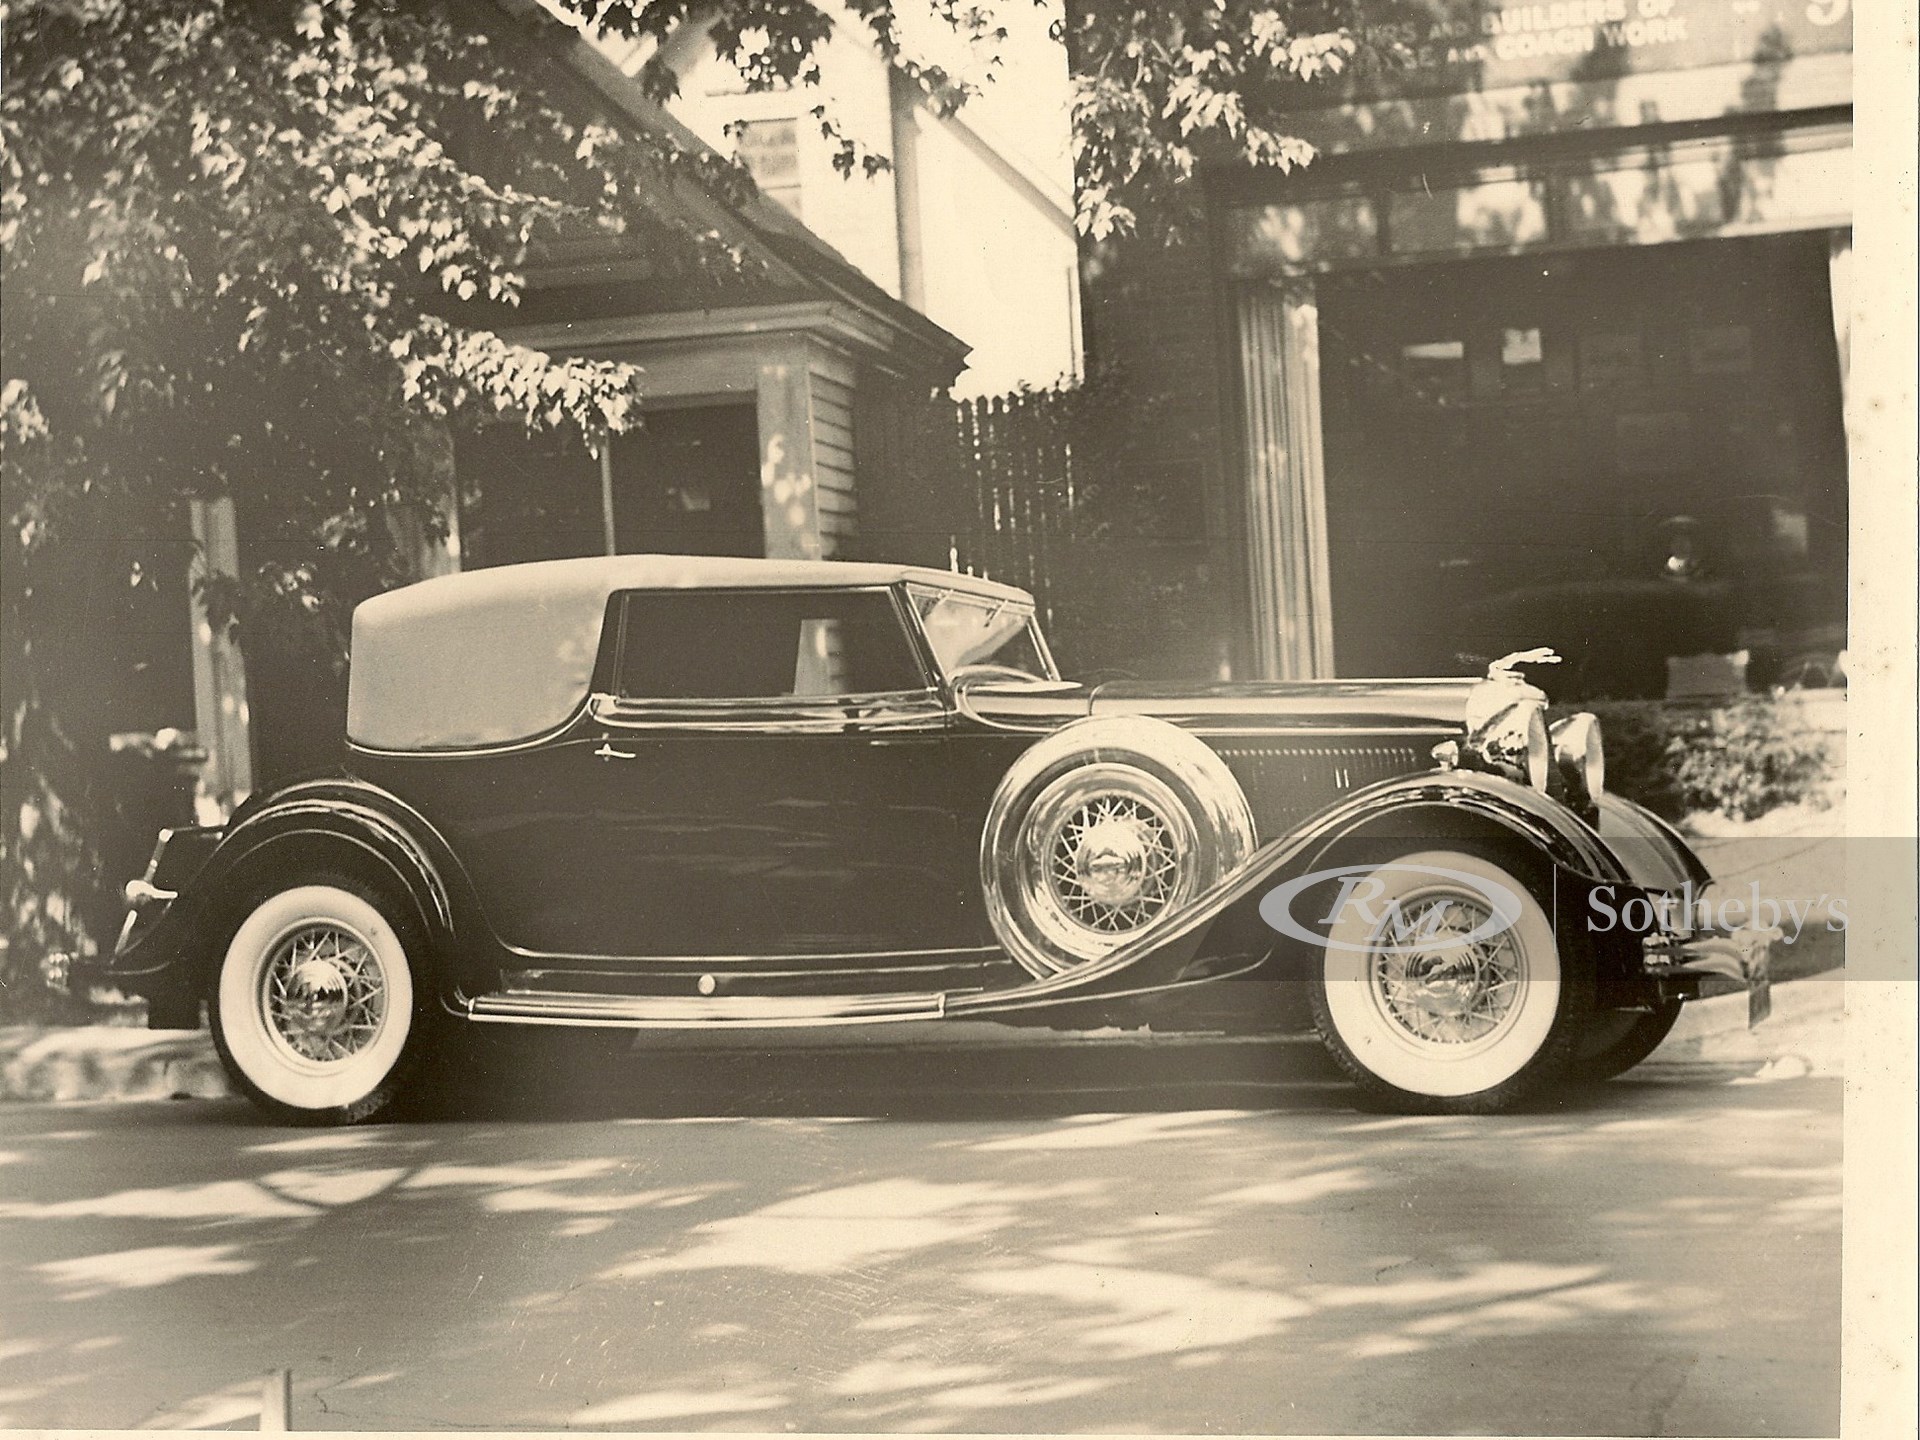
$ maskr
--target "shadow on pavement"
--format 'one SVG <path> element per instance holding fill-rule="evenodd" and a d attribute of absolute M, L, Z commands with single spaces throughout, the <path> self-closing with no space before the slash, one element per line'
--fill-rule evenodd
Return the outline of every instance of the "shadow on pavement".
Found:
<path fill-rule="evenodd" d="M 1351 1108 L 1357 1099 L 1318 1044 L 1293 1042 L 1090 1043 L 1063 1038 L 1058 1045 L 900 1047 L 734 1045 L 717 1049 L 650 1049 L 645 1037 L 583 1045 L 580 1037 L 529 1032 L 488 1038 L 442 1065 L 405 1117 L 428 1121 L 486 1118 L 547 1119 L 850 1115 L 899 1119 L 978 1119 L 1057 1116 L 1099 1109 L 1152 1112 L 1225 1107 L 1250 1109 Z"/>
<path fill-rule="evenodd" d="M 947 1121 L 1047 1118 L 1104 1111 L 1145 1114 L 1217 1109 L 1256 1111 L 1378 1114 L 1315 1041 L 1192 1040 L 1182 1043 L 1089 1043 L 1065 1039 L 1053 1046 L 901 1048 L 821 1047 L 648 1050 L 645 1038 L 586 1046 L 575 1036 L 530 1032 L 487 1039 L 439 1065 L 393 1118 L 427 1124 L 473 1120 L 560 1121 L 611 1118 L 863 1117 L 877 1119 Z M 1710 1088 L 1746 1080 L 1763 1067 L 1758 1062 L 1652 1064 L 1611 1083 L 1554 1087 L 1510 1113 L 1519 1115 L 1604 1114 L 1629 1104 L 1634 1092 L 1669 1087 Z"/>
<path fill-rule="evenodd" d="M 250 1426 L 264 1370 L 291 1369 L 300 1428 L 603 1427 L 650 1429 L 1664 1434 L 1828 1434 L 1838 1416 L 1839 1082 L 1627 1084 L 1591 1092 L 1558 1113 L 1473 1119 L 1354 1115 L 1348 1091 L 1293 1083 L 1243 1087 L 1217 1108 L 1187 1085 L 1193 1055 L 1089 1056 L 923 1055 L 646 1058 L 607 1077 L 613 1098 L 559 1071 L 541 1075 L 560 1098 L 495 1097 L 479 1121 L 309 1132 L 264 1126 L 243 1104 L 22 1107 L 7 1139 L 15 1189 L 0 1207 L 0 1287 L 14 1352 L 0 1357 L 0 1424 Z M 994 1087 L 932 1094 L 971 1070 Z"/>

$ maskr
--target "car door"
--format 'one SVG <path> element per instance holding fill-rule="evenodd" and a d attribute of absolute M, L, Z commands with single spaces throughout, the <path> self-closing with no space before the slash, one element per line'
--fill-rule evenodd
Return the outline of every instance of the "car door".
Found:
<path fill-rule="evenodd" d="M 616 643 L 609 691 L 593 698 L 591 743 L 568 746 L 566 788 L 576 796 L 580 833 L 572 851 L 590 857 L 582 871 L 561 884 L 574 898 L 573 914 L 546 913 L 548 933 L 530 948 L 603 956 L 851 956 L 964 947 L 962 887 L 973 882 L 973 862 L 947 802 L 944 743 L 949 717 L 913 643 L 898 596 L 880 587 L 854 590 L 756 588 L 632 592 L 615 598 Z"/>

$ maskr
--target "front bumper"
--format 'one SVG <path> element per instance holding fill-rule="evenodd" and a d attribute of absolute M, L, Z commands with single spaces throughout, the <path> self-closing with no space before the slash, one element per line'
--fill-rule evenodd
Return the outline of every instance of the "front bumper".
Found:
<path fill-rule="evenodd" d="M 1771 1009 L 1771 949 L 1781 936 L 1780 930 L 1742 927 L 1737 930 L 1689 935 L 1667 930 L 1656 930 L 1642 939 L 1642 973 L 1657 983 L 1664 999 L 1694 999 L 1744 990 L 1747 996 L 1749 1028 L 1767 1018 Z"/>

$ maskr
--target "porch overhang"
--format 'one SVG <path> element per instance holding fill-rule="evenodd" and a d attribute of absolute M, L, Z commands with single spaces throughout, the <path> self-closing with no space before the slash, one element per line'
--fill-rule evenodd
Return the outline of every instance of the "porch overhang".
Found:
<path fill-rule="evenodd" d="M 500 330 L 503 338 L 538 349 L 588 355 L 616 354 L 645 365 L 649 354 L 715 346 L 731 341 L 812 341 L 855 361 L 937 384 L 948 383 L 964 364 L 965 345 L 942 331 L 946 344 L 845 302 L 829 298 L 683 311 L 562 320 Z"/>

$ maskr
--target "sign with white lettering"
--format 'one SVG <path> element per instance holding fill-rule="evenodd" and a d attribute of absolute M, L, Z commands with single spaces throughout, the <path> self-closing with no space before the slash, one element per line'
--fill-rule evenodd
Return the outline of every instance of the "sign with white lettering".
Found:
<path fill-rule="evenodd" d="M 1632 74 L 1733 64 L 1753 66 L 1755 84 L 1766 84 L 1789 60 L 1808 55 L 1852 50 L 1851 0 L 1535 0 L 1535 4 L 1499 0 L 1362 0 L 1359 28 L 1373 43 L 1398 53 L 1401 64 L 1363 67 L 1351 98 L 1463 93 L 1558 81 L 1606 81 Z"/>

